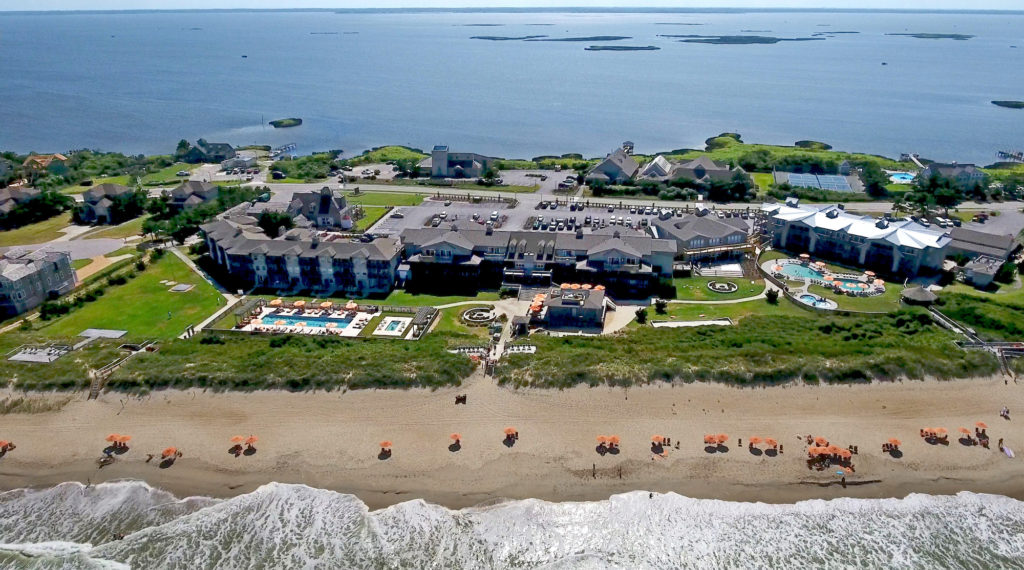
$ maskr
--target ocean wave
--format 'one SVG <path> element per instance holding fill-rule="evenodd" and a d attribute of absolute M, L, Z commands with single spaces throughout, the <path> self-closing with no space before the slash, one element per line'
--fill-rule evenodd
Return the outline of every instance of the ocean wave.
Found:
<path fill-rule="evenodd" d="M 595 502 L 553 503 L 531 499 L 455 511 L 417 499 L 372 512 L 357 497 L 309 487 L 274 483 L 230 500 L 195 499 L 180 501 L 152 489 L 101 493 L 111 516 L 126 516 L 137 526 L 143 524 L 143 512 L 159 510 L 152 523 L 129 534 L 122 540 L 99 540 L 103 544 L 68 546 L 65 555 L 51 545 L 48 557 L 120 562 L 134 568 L 242 567 L 335 568 L 729 568 L 858 567 L 917 568 L 1024 568 L 1024 503 L 1005 497 L 964 492 L 954 496 L 912 495 L 904 499 L 858 499 L 810 500 L 787 506 L 694 499 L 672 494 L 626 493 Z M 58 524 L 49 530 L 22 529 L 22 534 L 33 536 L 86 536 L 84 530 L 37 513 L 45 508 L 34 498 L 29 501 L 32 525 Z M 152 507 L 109 510 L 121 493 L 144 496 L 119 503 L 141 505 L 153 500 Z M 55 509 L 75 512 L 63 491 L 55 493 Z M 17 508 L 17 500 L 3 500 L 6 515 Z M 0 542 L 11 542 L 6 529 L 0 532 Z M 80 516 L 78 524 L 92 524 L 94 519 Z"/>

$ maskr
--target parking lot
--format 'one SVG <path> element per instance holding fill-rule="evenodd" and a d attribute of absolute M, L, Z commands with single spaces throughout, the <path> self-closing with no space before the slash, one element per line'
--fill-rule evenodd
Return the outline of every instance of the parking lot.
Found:
<path fill-rule="evenodd" d="M 556 192 L 566 192 L 566 189 L 559 189 L 559 184 L 570 178 L 575 180 L 577 172 L 570 170 L 565 170 L 558 172 L 551 170 L 505 170 L 500 173 L 503 185 L 512 186 L 538 186 L 537 193 L 548 194 Z M 500 187 L 495 189 L 500 190 Z"/>

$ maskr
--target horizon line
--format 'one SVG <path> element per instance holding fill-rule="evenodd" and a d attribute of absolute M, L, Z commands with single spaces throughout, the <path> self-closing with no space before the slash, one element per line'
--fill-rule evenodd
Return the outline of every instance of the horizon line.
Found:
<path fill-rule="evenodd" d="M 587 13 L 759 13 L 909 13 L 934 14 L 990 14 L 995 15 L 1024 14 L 1024 10 L 1002 9 L 979 9 L 957 8 L 948 9 L 928 8 L 848 8 L 808 7 L 602 7 L 583 6 L 561 6 L 557 7 L 418 7 L 368 8 L 203 8 L 153 9 L 15 10 L 0 9 L 0 15 L 110 14 L 185 13 L 229 13 L 258 12 L 273 13 L 298 12 L 325 12 L 343 14 L 365 13 L 370 14 L 449 13 L 559 13 L 564 12 Z"/>

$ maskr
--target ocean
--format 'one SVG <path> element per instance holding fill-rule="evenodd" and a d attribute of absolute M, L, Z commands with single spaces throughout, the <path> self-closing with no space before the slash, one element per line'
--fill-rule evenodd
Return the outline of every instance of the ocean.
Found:
<path fill-rule="evenodd" d="M 636 142 L 638 152 L 703 147 L 705 139 L 725 131 L 740 132 L 747 141 L 790 145 L 802 139 L 821 140 L 839 148 L 894 156 L 910 151 L 935 160 L 994 163 L 997 151 L 1024 148 L 1024 111 L 1000 108 L 989 101 L 1024 97 L 1024 13 L 721 12 L 611 13 L 518 11 L 513 13 L 434 12 L 422 13 L 240 12 L 0 14 L 0 150 L 51 152 L 85 147 L 134 153 L 170 153 L 179 139 L 223 141 L 237 145 L 297 143 L 297 153 L 340 148 L 350 154 L 388 143 L 424 148 L 443 143 L 457 149 L 518 158 L 572 152 L 601 157 L 627 139 Z M 717 45 L 681 42 L 665 35 L 755 35 L 788 38 L 826 38 L 764 45 Z M 472 36 L 530 36 L 556 39 L 624 35 L 619 41 L 487 41 Z M 656 46 L 658 51 L 585 51 L 589 45 Z M 302 117 L 301 127 L 276 131 L 265 122 L 284 117 Z M 966 34 L 971 39 L 918 39 L 901 33 Z"/>
<path fill-rule="evenodd" d="M 904 499 L 859 499 L 813 500 L 787 505 L 724 502 L 637 491 L 589 503 L 551 503 L 527 499 L 455 511 L 414 499 L 373 513 L 356 497 L 299 485 L 269 484 L 233 499 L 178 498 L 136 480 L 85 486 L 73 482 L 42 490 L 16 490 L 0 494 L 0 568 L 418 568 L 674 569 L 681 568 L 1024 568 L 1024 503 L 1005 497 L 963 492 L 953 496 L 911 495 Z"/>

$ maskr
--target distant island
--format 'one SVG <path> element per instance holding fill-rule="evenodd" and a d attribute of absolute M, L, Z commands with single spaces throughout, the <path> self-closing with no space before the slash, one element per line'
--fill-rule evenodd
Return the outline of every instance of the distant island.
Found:
<path fill-rule="evenodd" d="M 655 46 L 597 46 L 595 45 L 585 48 L 586 51 L 656 51 L 662 48 Z"/>
<path fill-rule="evenodd" d="M 681 42 L 686 43 L 720 44 L 731 45 L 760 44 L 773 44 L 786 41 L 820 41 L 826 39 L 821 37 L 793 38 L 782 38 L 766 36 L 702 35 L 663 35 L 658 36 L 660 37 L 677 39 Z"/>
<path fill-rule="evenodd" d="M 546 38 L 549 36 L 543 35 L 531 35 L 527 36 L 512 37 L 506 36 L 473 36 L 469 39 L 493 41 L 514 41 L 531 40 L 539 38 Z"/>
<path fill-rule="evenodd" d="M 1000 100 L 995 100 L 990 103 L 998 106 L 1007 108 L 1016 109 L 1024 109 L 1024 101 Z"/>
<path fill-rule="evenodd" d="M 972 38 L 976 36 L 965 34 L 954 34 L 932 33 L 887 33 L 888 36 L 905 36 L 920 39 L 948 39 L 964 41 Z"/>
<path fill-rule="evenodd" d="M 287 119 L 272 120 L 269 124 L 276 128 L 285 128 L 294 127 L 302 125 L 303 121 L 301 118 L 285 118 Z"/>
<path fill-rule="evenodd" d="M 632 37 L 620 36 L 591 36 L 587 37 L 576 37 L 556 38 L 534 39 L 525 40 L 528 41 L 564 42 L 583 42 L 606 41 L 617 41 L 621 40 L 632 39 Z"/>

